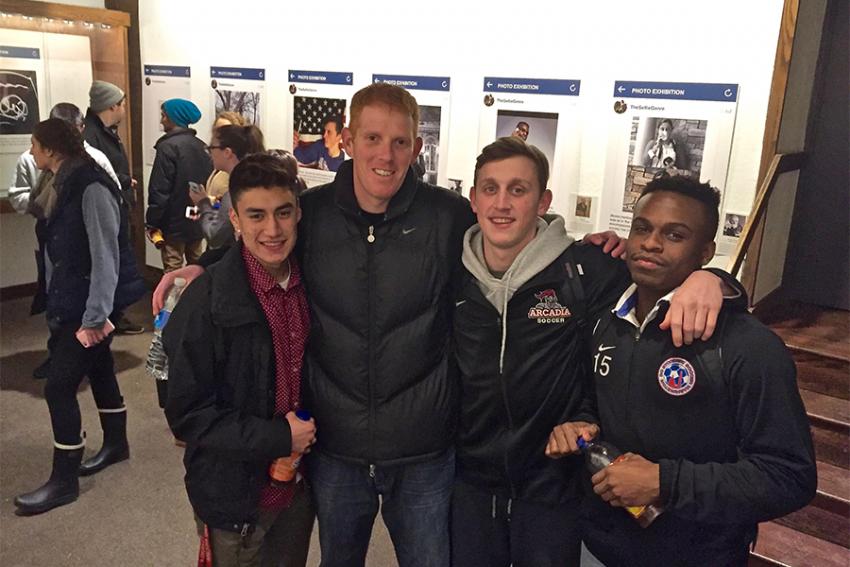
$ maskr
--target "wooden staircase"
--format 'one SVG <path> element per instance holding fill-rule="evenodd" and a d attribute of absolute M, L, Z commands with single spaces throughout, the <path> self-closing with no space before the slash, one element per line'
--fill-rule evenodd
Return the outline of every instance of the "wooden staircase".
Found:
<path fill-rule="evenodd" d="M 772 302 L 757 307 L 754 314 L 782 338 L 793 355 L 798 370 L 798 384 L 811 424 L 818 469 L 818 489 L 814 500 L 804 509 L 760 526 L 756 548 L 750 557 L 749 567 L 785 566 L 794 567 L 848 567 L 850 563 L 850 312 L 826 309 L 811 305 L 789 302 Z"/>

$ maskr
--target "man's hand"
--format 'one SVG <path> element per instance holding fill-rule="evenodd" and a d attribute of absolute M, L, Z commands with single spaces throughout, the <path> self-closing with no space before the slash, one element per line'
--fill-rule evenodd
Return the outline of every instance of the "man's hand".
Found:
<path fill-rule="evenodd" d="M 303 421 L 297 417 L 294 412 L 291 411 L 285 416 L 290 426 L 292 438 L 292 452 L 309 453 L 311 447 L 316 441 L 316 430 L 315 423 L 313 418 L 307 421 Z"/>
<path fill-rule="evenodd" d="M 583 437 L 588 441 L 597 436 L 599 432 L 599 427 L 595 424 L 580 421 L 578 422 L 566 422 L 554 427 L 550 435 L 545 451 L 546 455 L 551 458 L 560 458 L 567 455 L 578 453 L 579 449 L 577 442 L 578 437 Z"/>
<path fill-rule="evenodd" d="M 613 257 L 624 259 L 626 247 L 627 239 L 621 238 L 613 231 L 607 231 L 603 232 L 595 233 L 585 235 L 582 242 L 591 244 L 602 247 L 604 253 L 609 254 Z"/>
<path fill-rule="evenodd" d="M 680 347 L 684 344 L 690 344 L 696 339 L 708 340 L 712 335 L 716 327 L 717 319 L 723 303 L 723 283 L 721 278 L 705 270 L 697 270 L 692 273 L 674 294 L 670 306 L 664 319 L 659 326 L 662 330 L 671 330 L 672 339 L 675 346 Z"/>
<path fill-rule="evenodd" d="M 188 265 L 177 270 L 163 274 L 163 275 L 154 292 L 152 298 L 152 311 L 155 318 L 164 306 L 166 295 L 177 277 L 183 277 L 186 281 L 186 288 L 196 278 L 205 272 L 204 268 L 197 265 Z"/>
<path fill-rule="evenodd" d="M 80 327 L 75 335 L 78 340 L 84 348 L 90 348 L 100 343 L 114 330 L 114 326 L 107 320 L 101 328 L 88 328 Z"/>
<path fill-rule="evenodd" d="M 637 454 L 626 453 L 621 460 L 616 462 L 596 473 L 591 479 L 594 492 L 611 505 L 616 507 L 637 506 L 643 506 L 656 503 L 660 497 L 660 468 L 658 464 L 652 462 Z"/>
<path fill-rule="evenodd" d="M 137 179 L 131 178 L 130 188 L 134 189 L 137 187 L 138 183 Z"/>
<path fill-rule="evenodd" d="M 195 190 L 190 189 L 188 192 L 191 202 L 196 206 L 200 204 L 201 202 L 210 198 L 204 186 L 198 183 L 199 189 Z"/>

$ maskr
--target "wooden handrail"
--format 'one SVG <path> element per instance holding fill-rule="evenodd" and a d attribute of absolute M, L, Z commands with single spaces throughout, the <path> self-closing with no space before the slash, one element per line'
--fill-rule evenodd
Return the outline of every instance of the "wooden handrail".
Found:
<path fill-rule="evenodd" d="M 784 173 L 801 169 L 805 159 L 805 154 L 801 152 L 790 154 L 775 154 L 772 159 L 767 170 L 764 180 L 760 186 L 754 204 L 752 212 L 745 225 L 739 238 L 737 247 L 728 265 L 727 269 L 732 276 L 736 277 L 742 265 L 748 249 L 756 233 L 756 229 L 759 223 L 763 218 L 779 176 Z"/>
<path fill-rule="evenodd" d="M 84 21 L 114 26 L 129 27 L 132 21 L 129 14 L 121 11 L 62 4 L 29 0 L 0 0 L 0 11 L 16 14 L 21 14 L 32 17 L 43 17 L 61 20 Z"/>

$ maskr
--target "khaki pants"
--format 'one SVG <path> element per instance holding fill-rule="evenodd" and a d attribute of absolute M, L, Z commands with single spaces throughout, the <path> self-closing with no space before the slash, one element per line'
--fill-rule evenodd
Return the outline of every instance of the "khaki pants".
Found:
<path fill-rule="evenodd" d="M 252 532 L 242 538 L 241 534 L 217 529 L 210 529 L 210 543 L 214 567 L 305 567 L 315 515 L 313 504 L 306 483 L 302 481 L 297 485 L 292 503 L 288 508 L 278 511 L 261 511 L 257 522 Z"/>
<path fill-rule="evenodd" d="M 192 263 L 197 262 L 198 258 L 202 255 L 205 249 L 204 243 L 206 242 L 202 239 L 197 241 L 187 242 L 175 242 L 167 241 L 160 251 L 163 265 L 164 274 L 181 268 L 184 264 L 184 254 L 186 259 L 186 263 Z"/>

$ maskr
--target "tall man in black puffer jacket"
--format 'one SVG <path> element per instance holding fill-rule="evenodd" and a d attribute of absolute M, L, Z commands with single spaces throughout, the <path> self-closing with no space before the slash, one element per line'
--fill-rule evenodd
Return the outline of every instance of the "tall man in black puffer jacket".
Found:
<path fill-rule="evenodd" d="M 161 123 L 166 133 L 155 144 L 156 154 L 149 181 L 146 225 L 149 231 L 160 230 L 165 240 L 161 253 L 164 271 L 173 271 L 183 266 L 184 256 L 188 263 L 195 263 L 204 251 L 204 242 L 200 224 L 187 217 L 187 207 L 192 205 L 189 195 L 189 182 L 204 184 L 212 170 L 212 162 L 206 150 L 204 142 L 197 138 L 196 131 L 187 127 L 201 119 L 201 112 L 193 102 L 182 99 L 169 99 L 161 105 Z"/>

